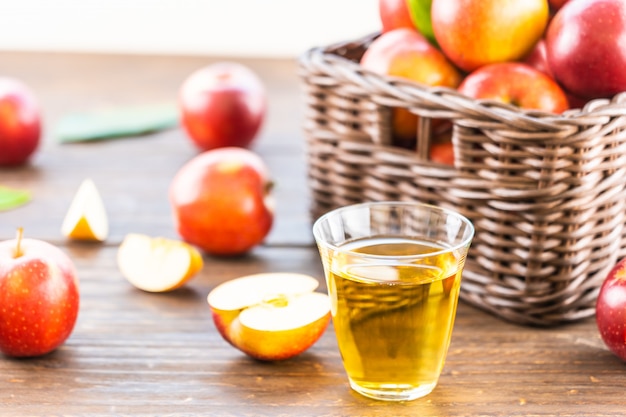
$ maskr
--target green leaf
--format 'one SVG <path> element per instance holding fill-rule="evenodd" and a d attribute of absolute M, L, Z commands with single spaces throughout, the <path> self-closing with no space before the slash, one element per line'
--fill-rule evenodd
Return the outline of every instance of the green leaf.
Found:
<path fill-rule="evenodd" d="M 0 186 L 0 211 L 6 211 L 20 206 L 25 204 L 30 201 L 31 197 L 29 191 L 15 189 L 4 186 Z"/>
<path fill-rule="evenodd" d="M 88 111 L 68 115 L 61 119 L 55 129 L 55 135 L 58 141 L 62 143 L 101 140 L 142 135 L 177 126 L 179 117 L 176 105 L 171 103 L 155 104 L 125 107 L 127 106 Z"/>

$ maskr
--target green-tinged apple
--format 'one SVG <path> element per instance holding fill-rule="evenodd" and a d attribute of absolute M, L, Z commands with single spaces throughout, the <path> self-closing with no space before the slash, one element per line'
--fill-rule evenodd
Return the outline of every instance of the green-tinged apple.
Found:
<path fill-rule="evenodd" d="M 179 169 L 169 186 L 169 200 L 172 208 L 175 226 L 180 236 L 189 243 L 212 255 L 242 255 L 262 242 L 271 229 L 273 222 L 273 203 L 269 170 L 260 156 L 248 149 L 236 147 L 226 147 L 203 152 L 193 158 Z"/>
<path fill-rule="evenodd" d="M 38 148 L 41 134 L 41 113 L 38 101 L 32 90 L 20 80 L 8 77 L 0 77 L 0 165 L 9 166 L 22 164 L 28 161 Z"/>
<path fill-rule="evenodd" d="M 626 257 L 617 262 L 609 272 L 606 277 L 599 291 L 596 303 L 596 323 L 602 339 L 608 348 L 617 356 L 626 362 Z"/>
<path fill-rule="evenodd" d="M 79 312 L 79 284 L 73 262 L 65 253 L 55 246 L 40 240 L 22 238 L 22 230 L 18 228 L 18 236 L 14 239 L 0 242 L 0 351 L 9 356 L 16 357 L 32 357 L 44 355 L 51 352 L 63 344 L 72 332 Z"/>
<path fill-rule="evenodd" d="M 428 39 L 431 43 L 436 45 L 437 42 L 434 33 L 431 16 L 431 10 L 432 0 L 404 0 L 407 2 L 410 15 L 413 22 L 418 31 Z"/>
<path fill-rule="evenodd" d="M 526 64 L 517 62 L 507 62 L 487 65 L 475 70 L 467 76 L 458 88 L 459 92 L 476 99 L 487 99 L 509 104 L 525 109 L 539 110 L 559 114 L 568 109 L 569 105 L 566 94 L 554 80 L 544 73 Z"/>
<path fill-rule="evenodd" d="M 404 78 L 426 86 L 440 86 L 456 88 L 463 78 L 457 68 L 435 47 L 422 35 L 415 29 L 400 28 L 383 34 L 373 41 L 362 57 L 360 63 L 364 68 L 380 74 Z M 409 148 L 415 147 L 417 133 L 418 117 L 406 109 L 398 107 L 393 109 L 392 116 L 392 132 L 394 145 Z"/>
<path fill-rule="evenodd" d="M 379 16 L 383 33 L 399 28 L 415 28 L 414 24 L 408 9 L 407 0 L 378 0 L 378 8 Z"/>
<path fill-rule="evenodd" d="M 324 333 L 330 321 L 330 302 L 326 293 L 314 292 L 320 283 L 316 279 L 307 275 L 291 273 L 261 273 L 230 280 L 218 286 L 210 292 L 207 299 L 215 326 L 226 341 L 249 356 L 262 361 L 276 361 L 288 359 L 300 354 L 312 346 Z"/>
<path fill-rule="evenodd" d="M 546 37 L 547 58 L 555 78 L 565 90 L 578 97 L 589 99 L 609 97 L 626 90 L 626 48 L 623 43 L 626 38 L 626 3 L 622 0 L 593 0 L 579 1 L 567 2 L 554 16 L 547 30 Z"/>
<path fill-rule="evenodd" d="M 179 103 L 182 125 L 193 143 L 202 151 L 231 146 L 248 147 L 256 137 L 262 125 L 267 107 L 266 89 L 262 81 L 254 71 L 246 66 L 235 62 L 224 61 L 214 63 L 195 71 L 184 81 L 179 92 Z"/>
<path fill-rule="evenodd" d="M 441 49 L 452 62 L 465 71 L 470 72 L 484 65 L 499 62 L 518 61 L 528 55 L 536 43 L 543 35 L 549 19 L 549 8 L 547 0 L 432 0 L 431 16 L 435 37 Z"/>

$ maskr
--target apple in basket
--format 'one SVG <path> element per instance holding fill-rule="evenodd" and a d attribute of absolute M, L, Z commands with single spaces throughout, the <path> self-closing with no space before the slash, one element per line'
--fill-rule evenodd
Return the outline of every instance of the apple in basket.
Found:
<path fill-rule="evenodd" d="M 556 82 L 546 74 L 526 64 L 517 62 L 494 63 L 481 67 L 469 74 L 458 88 L 459 92 L 477 99 L 489 99 L 514 105 L 521 108 L 539 110 L 559 114 L 569 108 L 568 100 L 566 94 Z"/>
<path fill-rule="evenodd" d="M 626 90 L 626 49 L 622 43 L 626 35 L 626 3 L 622 0 L 588 0 L 586 1 L 571 1 L 564 5 L 553 17 L 546 34 L 546 46 L 548 62 L 556 80 L 562 85 L 565 90 L 579 97 L 591 99 L 611 96 Z"/>
<path fill-rule="evenodd" d="M 378 0 L 378 11 L 381 24 L 381 32 L 388 32 L 394 29 L 401 28 L 413 28 L 415 27 L 409 12 L 407 0 Z"/>
<path fill-rule="evenodd" d="M 521 60 L 527 55 L 542 36 L 548 23 L 549 15 L 549 8 L 547 0 L 432 0 L 431 17 L 435 37 L 442 50 L 450 60 L 462 69 L 468 72 L 490 63 Z"/>
<path fill-rule="evenodd" d="M 626 258 L 623 258 L 615 264 L 606 277 L 599 291 L 596 304 L 596 322 L 602 339 L 606 345 L 612 352 L 626 362 Z"/>
<path fill-rule="evenodd" d="M 373 41 L 361 58 L 360 63 L 364 68 L 380 74 L 408 79 L 424 86 L 442 86 L 452 88 L 457 88 L 462 78 L 458 70 L 437 48 L 430 44 L 426 38 L 415 29 L 399 28 L 383 34 Z M 405 148 L 414 148 L 417 134 L 418 116 L 401 107 L 392 108 L 392 128 L 393 144 Z"/>

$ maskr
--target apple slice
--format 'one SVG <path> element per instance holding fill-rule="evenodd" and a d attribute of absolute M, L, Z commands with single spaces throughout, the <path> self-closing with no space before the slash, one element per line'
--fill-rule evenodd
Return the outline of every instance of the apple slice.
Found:
<path fill-rule="evenodd" d="M 149 292 L 164 292 L 173 290 L 182 286 L 200 271 L 203 266 L 203 260 L 199 251 L 194 247 L 181 241 L 159 237 L 152 237 L 141 234 L 131 233 L 125 237 L 117 252 L 117 262 L 122 275 L 132 284 L 139 289 Z"/>
<path fill-rule="evenodd" d="M 263 273 L 233 279 L 218 286 L 209 293 L 207 299 L 216 327 L 224 339 L 232 345 L 253 358 L 264 361 L 276 361 L 291 358 L 303 352 L 313 345 L 322 335 L 330 322 L 330 304 L 328 295 L 314 291 L 320 285 L 316 279 L 308 275 L 292 273 Z"/>
<path fill-rule="evenodd" d="M 107 214 L 101 197 L 94 183 L 91 179 L 87 178 L 80 185 L 72 201 L 62 224 L 61 230 L 63 235 L 71 239 L 93 241 L 103 241 L 108 237 L 109 229 Z"/>

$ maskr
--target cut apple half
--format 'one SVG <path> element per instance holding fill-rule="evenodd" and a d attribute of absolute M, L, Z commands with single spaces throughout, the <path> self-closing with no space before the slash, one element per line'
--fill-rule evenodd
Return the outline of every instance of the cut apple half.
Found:
<path fill-rule="evenodd" d="M 107 214 L 100 194 L 94 183 L 90 178 L 83 180 L 73 198 L 62 224 L 61 230 L 63 235 L 71 239 L 103 242 L 108 237 L 109 227 Z"/>
<path fill-rule="evenodd" d="M 165 292 L 180 288 L 199 272 L 203 266 L 203 260 L 201 254 L 196 248 L 185 242 L 161 237 L 152 237 L 141 234 L 131 233 L 125 237 L 117 252 L 117 261 L 120 272 L 131 284 L 140 289 L 149 292 Z"/>
<path fill-rule="evenodd" d="M 232 345 L 253 358 L 265 361 L 274 361 L 287 359 L 302 353 L 310 347 L 322 336 L 330 321 L 330 301 L 326 294 L 315 291 L 319 285 L 318 280 L 308 275 L 293 273 L 261 273 L 230 280 L 218 286 L 209 293 L 207 299 L 216 327 L 224 339 Z"/>

